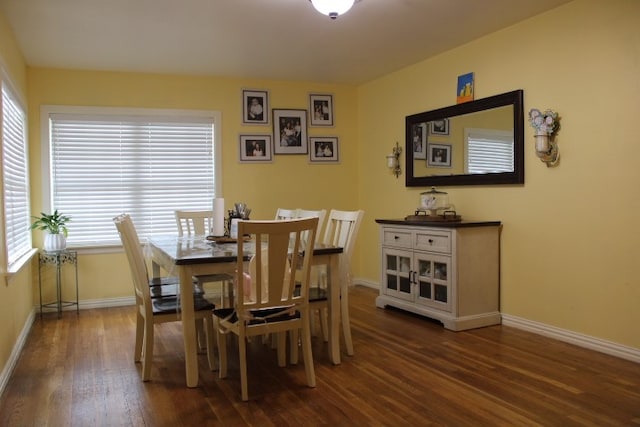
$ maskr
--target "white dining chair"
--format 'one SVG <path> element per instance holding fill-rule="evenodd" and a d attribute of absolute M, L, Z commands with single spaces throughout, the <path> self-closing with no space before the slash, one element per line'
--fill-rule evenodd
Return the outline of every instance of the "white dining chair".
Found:
<path fill-rule="evenodd" d="M 278 208 L 276 212 L 275 219 L 278 220 L 288 220 L 297 218 L 297 210 L 295 209 Z"/>
<path fill-rule="evenodd" d="M 310 270 L 313 251 L 303 250 L 314 245 L 318 218 L 301 219 L 268 221 L 240 221 L 239 226 L 239 233 L 251 236 L 255 248 L 260 248 L 264 245 L 268 247 L 264 250 L 255 250 L 250 269 L 250 285 L 246 284 L 247 278 L 243 271 L 246 246 L 243 239 L 239 239 L 237 245 L 237 277 L 238 289 L 234 307 L 213 310 L 219 346 L 219 376 L 224 379 L 227 374 L 227 334 L 237 334 L 242 401 L 248 400 L 247 341 L 250 337 L 274 334 L 278 337 L 278 365 L 282 367 L 286 365 L 284 343 L 287 331 L 300 331 L 307 384 L 310 388 L 316 386 L 310 335 L 308 290 Z M 291 265 L 301 266 L 300 284 L 296 287 L 296 275 L 291 273 Z M 273 372 L 274 376 L 290 376 L 285 373 Z"/>
<path fill-rule="evenodd" d="M 340 292 L 340 317 L 347 354 L 352 356 L 354 352 L 350 323 L 348 296 L 349 287 L 352 286 L 352 280 L 350 264 L 355 245 L 357 234 L 364 215 L 364 210 L 352 211 L 331 210 L 328 218 L 322 243 L 324 244 L 342 247 L 344 252 L 340 255 L 339 268 L 340 285 L 332 289 L 338 288 Z M 313 266 L 318 268 L 318 275 L 311 283 L 309 289 L 309 298 L 312 315 L 311 321 L 314 317 L 312 313 L 316 312 L 320 321 L 321 331 L 324 341 L 328 341 L 328 328 L 327 311 L 329 303 L 327 291 L 327 271 L 325 266 Z M 295 331 L 291 335 L 291 363 L 297 363 L 298 357 L 298 338 Z"/>
<path fill-rule="evenodd" d="M 191 210 L 175 210 L 175 218 L 179 236 L 204 236 L 209 234 L 212 226 L 213 210 Z M 225 290 L 226 292 L 226 298 L 229 300 L 228 305 L 232 305 L 233 293 L 233 275 L 222 273 L 217 274 L 197 275 L 193 278 L 202 288 L 207 296 L 219 295 L 220 300 L 220 304 L 223 308 L 227 303 L 225 299 Z M 216 284 L 216 290 L 206 284 Z"/>
<path fill-rule="evenodd" d="M 213 217 L 213 210 L 175 210 L 175 217 L 178 233 L 179 236 L 188 235 L 207 235 L 211 232 Z"/>
<path fill-rule="evenodd" d="M 142 361 L 142 381 L 148 381 L 151 377 L 151 365 L 153 357 L 154 339 L 154 325 L 166 322 L 182 321 L 179 296 L 162 296 L 156 295 L 152 297 L 149 277 L 145 259 L 135 227 L 129 215 L 123 214 L 113 219 L 121 239 L 129 264 L 133 282 L 136 305 L 136 332 L 134 352 L 134 358 L 136 362 Z M 196 321 L 203 321 L 205 326 L 206 344 L 209 365 L 211 370 L 215 369 L 213 326 L 212 310 L 216 307 L 203 296 L 194 294 L 194 313 Z"/>

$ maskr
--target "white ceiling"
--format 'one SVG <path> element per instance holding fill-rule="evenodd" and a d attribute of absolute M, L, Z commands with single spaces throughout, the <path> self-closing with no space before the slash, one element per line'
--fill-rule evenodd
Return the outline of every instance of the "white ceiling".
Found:
<path fill-rule="evenodd" d="M 27 62 L 30 66 L 45 67 L 241 77 L 357 84 L 371 80 L 568 2 L 564 0 L 361 0 L 346 14 L 334 21 L 316 12 L 308 0 L 0 0 L 0 8 L 13 30 Z"/>

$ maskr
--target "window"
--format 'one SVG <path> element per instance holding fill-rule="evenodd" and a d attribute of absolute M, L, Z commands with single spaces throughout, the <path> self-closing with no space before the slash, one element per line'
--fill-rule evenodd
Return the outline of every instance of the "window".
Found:
<path fill-rule="evenodd" d="M 26 128 L 26 119 L 24 111 L 17 99 L 9 89 L 6 82 L 2 79 L 2 101 L 0 113 L 2 121 L 2 161 L 4 233 L 4 245 L 5 258 L 3 267 L 8 272 L 15 272 L 18 268 L 18 261 L 30 252 L 32 247 L 30 224 L 30 206 L 28 172 Z"/>
<path fill-rule="evenodd" d="M 130 214 L 142 239 L 152 234 L 172 234 L 177 232 L 173 211 L 180 209 L 211 209 L 219 181 L 216 177 L 220 156 L 216 154 L 216 141 L 220 134 L 220 114 L 215 112 L 75 107 L 49 107 L 43 107 L 43 126 L 48 154 L 49 200 L 51 211 L 55 209 L 71 217 L 67 242 L 71 247 L 106 246 L 120 243 L 112 218 L 122 213 Z"/>
<path fill-rule="evenodd" d="M 465 129 L 465 155 L 467 160 L 465 173 L 474 174 L 514 172 L 514 147 L 513 132 L 509 131 L 489 129 Z"/>

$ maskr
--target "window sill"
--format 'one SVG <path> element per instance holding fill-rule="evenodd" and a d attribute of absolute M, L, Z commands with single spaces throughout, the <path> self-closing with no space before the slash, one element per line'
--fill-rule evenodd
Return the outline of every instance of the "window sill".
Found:
<path fill-rule="evenodd" d="M 31 260 L 38 252 L 38 249 L 33 248 L 18 260 L 9 267 L 6 272 L 2 273 L 6 280 L 9 280 L 15 275 L 21 271 Z"/>

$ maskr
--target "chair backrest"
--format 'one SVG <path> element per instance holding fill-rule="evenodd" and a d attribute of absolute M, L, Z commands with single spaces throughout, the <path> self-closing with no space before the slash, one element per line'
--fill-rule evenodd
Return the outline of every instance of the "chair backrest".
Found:
<path fill-rule="evenodd" d="M 318 237 L 321 236 L 321 232 L 323 228 L 326 214 L 326 209 L 318 210 L 306 210 L 298 208 L 296 211 L 296 218 L 303 218 L 316 217 L 319 219 L 317 228 L 317 232 L 316 234 Z"/>
<path fill-rule="evenodd" d="M 211 210 L 194 211 L 176 210 L 175 213 L 175 217 L 179 236 L 188 235 L 206 235 L 210 233 L 213 222 L 213 211 Z"/>
<path fill-rule="evenodd" d="M 341 257 L 340 268 L 340 273 L 344 283 L 348 286 L 351 282 L 350 271 L 350 264 L 358 231 L 364 215 L 364 210 L 352 211 L 347 211 L 331 210 L 325 227 L 325 231 L 323 243 L 339 246 L 343 247 L 343 253 Z"/>
<path fill-rule="evenodd" d="M 149 283 L 149 278 L 146 263 L 137 233 L 133 222 L 128 214 L 123 214 L 113 218 L 113 220 L 118 231 L 127 257 L 131 272 L 134 286 L 136 303 L 140 309 L 146 310 L 148 315 L 151 315 L 151 301 Z"/>
<path fill-rule="evenodd" d="M 295 209 L 290 209 L 278 208 L 275 217 L 276 220 L 288 220 L 297 218 L 297 210 Z"/>
<path fill-rule="evenodd" d="M 241 319 L 250 320 L 252 311 L 268 308 L 283 307 L 295 307 L 299 309 L 308 306 L 308 292 L 311 262 L 313 254 L 318 219 L 313 218 L 267 221 L 239 221 L 238 226 L 239 234 L 252 236 L 250 243 L 239 238 L 237 245 L 238 260 L 237 271 L 238 289 L 244 289 L 246 277 L 243 273 L 243 260 L 248 252 L 255 251 L 250 266 L 252 290 L 249 297 L 243 292 L 238 292 L 236 312 Z M 292 266 L 297 267 L 301 270 L 298 275 L 291 272 Z M 296 279 L 300 284 L 300 293 L 296 288 Z"/>

